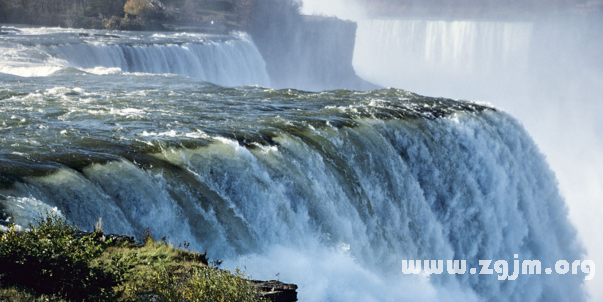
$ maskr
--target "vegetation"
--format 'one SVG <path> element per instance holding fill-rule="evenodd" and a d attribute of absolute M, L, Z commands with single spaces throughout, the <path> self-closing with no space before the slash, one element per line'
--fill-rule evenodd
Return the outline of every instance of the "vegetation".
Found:
<path fill-rule="evenodd" d="M 128 14 L 137 15 L 137 16 L 146 17 L 150 15 L 155 12 L 158 8 L 154 7 L 151 3 L 146 0 L 129 0 L 125 3 L 124 7 L 124 11 Z"/>
<path fill-rule="evenodd" d="M 300 7 L 301 0 L 0 0 L 0 23 L 17 23 L 49 26 L 141 30 L 145 29 L 156 30 L 176 30 L 222 32 L 233 30 L 248 30 L 255 23 L 266 23 L 262 20 L 265 15 L 277 15 L 283 12 L 287 14 L 288 10 L 282 11 L 282 7 Z M 556 13 L 566 11 L 603 11 L 603 6 L 600 1 L 578 0 L 511 0 L 507 1 L 457 0 L 354 0 L 374 17 L 450 17 L 469 18 L 484 17 L 505 18 L 532 17 L 541 14 Z"/>
<path fill-rule="evenodd" d="M 13 227 L 7 232 L 2 232 L 0 240 L 0 272 L 2 285 L 27 287 L 41 294 L 55 294 L 73 300 L 82 300 L 87 297 L 94 299 L 108 299 L 113 298 L 112 287 L 117 285 L 121 280 L 120 270 L 106 270 L 101 267 L 93 267 L 89 265 L 92 259 L 100 255 L 108 244 L 96 240 L 97 233 L 79 238 L 74 238 L 77 228 L 58 217 L 50 216 L 30 225 L 31 231 L 21 234 Z"/>
<path fill-rule="evenodd" d="M 16 23 L 51 26 L 140 30 L 146 29 L 157 30 L 177 30 L 181 29 L 220 32 L 243 29 L 249 22 L 256 0 L 110 0 L 0 0 L 0 23 Z"/>
<path fill-rule="evenodd" d="M 205 254 L 188 251 L 188 244 L 184 243 L 184 249 L 168 243 L 164 240 L 157 242 L 148 234 L 143 245 L 128 242 L 118 243 L 108 240 L 99 228 L 91 234 L 80 233 L 76 225 L 68 223 L 63 217 L 50 215 L 29 225 L 30 231 L 20 232 L 12 226 L 8 231 L 0 231 L 0 301 L 200 301 L 264 301 L 247 280 L 247 275 L 237 270 L 234 274 L 217 269 L 217 265 L 209 265 Z"/>

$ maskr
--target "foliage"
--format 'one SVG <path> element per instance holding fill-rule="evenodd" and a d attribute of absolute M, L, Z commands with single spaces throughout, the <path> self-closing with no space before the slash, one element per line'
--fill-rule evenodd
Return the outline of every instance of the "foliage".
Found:
<path fill-rule="evenodd" d="M 134 18 L 129 18 L 131 17 L 127 15 L 122 19 L 120 19 L 120 21 L 118 29 L 127 30 L 141 30 L 145 28 L 146 22 L 143 18 L 138 17 Z"/>
<path fill-rule="evenodd" d="M 125 3 L 124 10 L 127 14 L 130 14 L 138 16 L 143 17 L 143 18 L 155 12 L 155 8 L 146 0 L 129 0 Z"/>
<path fill-rule="evenodd" d="M 112 17 L 103 19 L 103 27 L 106 29 L 119 29 L 121 26 L 122 20 L 123 19 L 117 16 L 110 16 Z"/>
<path fill-rule="evenodd" d="M 252 302 L 267 301 L 258 294 L 257 290 L 248 283 L 246 274 L 237 269 L 235 274 L 207 266 L 193 267 L 183 274 L 179 274 L 172 272 L 165 268 L 157 265 L 150 273 L 139 275 L 151 285 L 151 290 L 155 295 L 156 301 L 160 302 L 177 301 L 204 302 L 224 301 L 239 302 Z"/>
<path fill-rule="evenodd" d="M 265 1 L 251 0 L 43 0 L 0 0 L 0 23 L 19 23 L 50 26 L 139 30 L 147 29 L 166 30 L 164 29 L 222 32 L 234 29 L 240 30 L 246 28 L 252 18 L 255 3 Z"/>
<path fill-rule="evenodd" d="M 85 14 L 88 16 L 96 16 L 100 15 L 104 18 L 110 18 L 113 16 L 119 17 L 123 17 L 125 13 L 124 8 L 126 0 L 90 0 L 85 6 L 86 9 Z"/>
<path fill-rule="evenodd" d="M 207 266 L 208 262 L 206 255 L 177 248 L 166 242 L 157 242 L 151 239 L 147 239 L 145 244 L 141 246 L 130 244 L 109 247 L 106 251 L 94 260 L 91 264 L 94 267 L 108 267 L 113 268 L 118 267 L 125 270 L 123 283 L 117 286 L 118 291 L 123 292 L 125 300 L 136 300 L 137 297 L 143 294 L 153 293 L 150 282 L 142 277 L 148 275 L 157 265 L 164 268 L 175 274 L 181 275 L 186 271 L 194 267 Z"/>
<path fill-rule="evenodd" d="M 107 243 L 100 242 L 97 237 L 99 233 L 79 238 L 74 237 L 77 231 L 76 226 L 67 222 L 65 218 L 50 214 L 45 218 L 41 219 L 29 225 L 30 231 L 21 234 L 13 226 L 6 232 L 0 232 L 0 281 L 3 286 L 17 285 L 26 287 L 42 294 L 56 294 L 74 301 L 108 299 L 117 297 L 112 288 L 120 282 L 120 270 L 109 270 L 99 267 L 94 268 L 89 266 L 91 260 L 100 255 L 107 246 Z"/>
<path fill-rule="evenodd" d="M 55 295 L 40 295 L 26 288 L 21 288 L 11 287 L 9 288 L 0 288 L 0 301 L 7 302 L 69 302 Z"/>
<path fill-rule="evenodd" d="M 126 242 L 118 244 L 106 239 L 98 223 L 95 232 L 90 234 L 79 232 L 76 226 L 67 222 L 65 218 L 47 213 L 47 217 L 40 219 L 29 225 L 30 231 L 20 232 L 13 226 L 7 231 L 0 231 L 0 301 L 62 302 L 73 301 L 235 301 L 262 301 L 256 289 L 250 286 L 246 275 L 238 270 L 233 274 L 210 266 L 206 255 L 188 250 L 189 244 L 185 242 L 176 247 L 164 240 L 155 241 L 149 231 L 145 232 L 144 245 Z"/>

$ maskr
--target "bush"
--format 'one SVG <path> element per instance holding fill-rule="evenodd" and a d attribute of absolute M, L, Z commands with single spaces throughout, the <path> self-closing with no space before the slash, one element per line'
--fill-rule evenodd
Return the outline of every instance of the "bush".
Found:
<path fill-rule="evenodd" d="M 125 30 L 141 30 L 145 28 L 146 27 L 146 23 L 147 21 L 139 17 L 133 18 L 129 17 L 131 16 L 126 15 L 121 21 L 120 25 L 120 29 Z"/>
<path fill-rule="evenodd" d="M 117 16 L 111 16 L 110 18 L 106 18 L 102 21 L 104 29 L 120 29 L 121 27 L 122 18 Z"/>
<path fill-rule="evenodd" d="M 78 228 L 73 224 L 69 224 L 65 218 L 50 214 L 45 218 L 37 220 L 33 224 L 29 224 L 30 231 L 21 234 L 13 226 L 6 232 L 0 231 L 0 285 L 5 286 L 23 286 L 42 294 L 56 294 L 72 301 L 113 299 L 118 295 L 112 289 L 121 281 L 120 271 L 115 269 L 108 270 L 100 267 L 93 268 L 89 265 L 91 260 L 100 255 L 108 245 L 97 239 L 103 234 L 97 233 L 79 238 L 75 237 Z"/>
<path fill-rule="evenodd" d="M 188 250 L 189 243 L 184 242 L 184 250 L 167 243 L 164 237 L 160 242 L 153 240 L 149 232 L 145 233 L 144 245 L 128 242 L 114 243 L 110 240 L 105 241 L 99 222 L 94 233 L 85 233 L 78 231 L 76 225 L 68 223 L 65 218 L 47 213 L 47 217 L 40 219 L 29 225 L 30 231 L 20 232 L 13 226 L 7 231 L 0 231 L 0 301 L 62 302 L 71 301 L 207 301 L 252 302 L 266 301 L 258 295 L 258 290 L 250 285 L 246 274 L 237 269 L 235 274 L 212 267 L 206 255 Z"/>
<path fill-rule="evenodd" d="M 0 289 L 0 301 L 7 302 L 70 302 L 54 295 L 40 295 L 32 291 L 25 288 L 20 288 L 12 287 L 10 288 L 4 288 Z"/>
<path fill-rule="evenodd" d="M 124 11 L 128 14 L 139 16 L 143 18 L 155 12 L 156 9 L 146 0 L 129 0 L 125 3 L 124 7 Z"/>
<path fill-rule="evenodd" d="M 155 295 L 156 301 L 161 302 L 176 301 L 199 302 L 230 301 L 231 302 L 254 302 L 267 301 L 259 295 L 257 289 L 253 288 L 248 282 L 246 274 L 237 269 L 235 274 L 207 266 L 202 266 L 192 268 L 183 275 L 174 274 L 163 268 L 159 267 L 144 277 L 152 286 L 152 291 Z"/>

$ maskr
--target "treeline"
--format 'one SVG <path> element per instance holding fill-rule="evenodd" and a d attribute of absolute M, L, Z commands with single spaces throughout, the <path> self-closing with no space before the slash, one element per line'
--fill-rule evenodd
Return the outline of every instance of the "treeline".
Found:
<path fill-rule="evenodd" d="M 177 29 L 181 26 L 189 26 L 199 29 L 218 31 L 225 31 L 235 29 L 242 29 L 249 24 L 255 0 L 111 0 L 0 0 L 0 23 L 14 23 L 50 26 L 138 30 L 145 29 Z"/>

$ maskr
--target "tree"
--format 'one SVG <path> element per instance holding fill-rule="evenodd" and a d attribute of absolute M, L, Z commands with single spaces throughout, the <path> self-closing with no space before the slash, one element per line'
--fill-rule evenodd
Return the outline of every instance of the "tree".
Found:
<path fill-rule="evenodd" d="M 155 7 L 152 5 L 146 0 L 128 0 L 125 5 L 124 7 L 124 11 L 129 14 L 138 16 L 142 18 L 144 18 L 153 13 L 156 11 Z"/>

